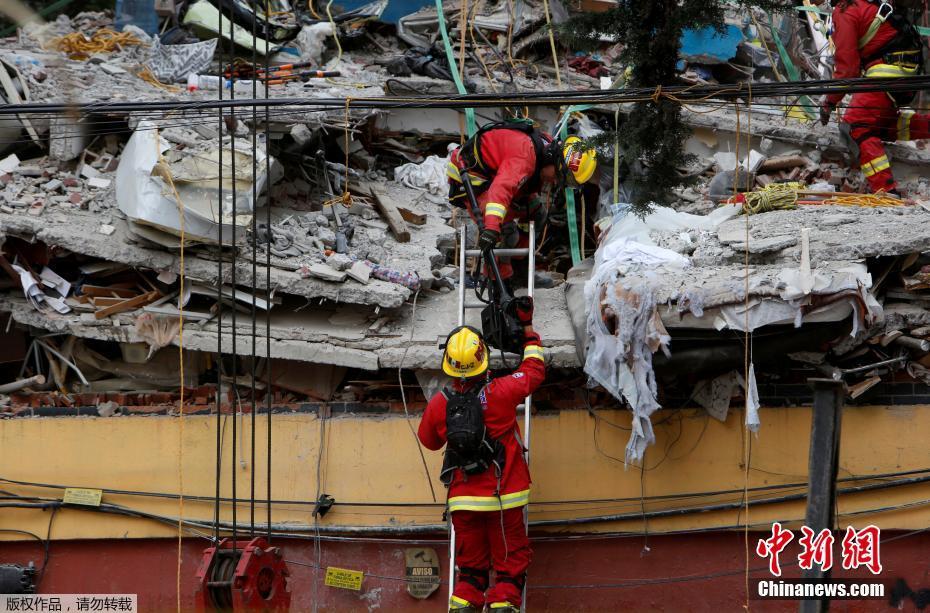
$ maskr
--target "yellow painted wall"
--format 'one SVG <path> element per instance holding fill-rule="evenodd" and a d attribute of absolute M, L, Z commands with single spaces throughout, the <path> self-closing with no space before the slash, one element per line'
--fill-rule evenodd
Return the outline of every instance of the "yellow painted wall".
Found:
<path fill-rule="evenodd" d="M 595 420 L 583 410 L 534 417 L 532 431 L 532 501 L 621 498 L 629 501 L 531 506 L 531 520 L 640 512 L 640 498 L 743 488 L 746 475 L 744 453 L 747 442 L 741 413 L 732 413 L 725 424 L 708 417 L 703 411 L 661 412 L 655 416 L 657 443 L 647 451 L 645 475 L 634 465 L 625 470 L 622 460 L 631 422 L 628 411 L 603 411 L 595 433 Z M 0 421 L 0 478 L 75 486 L 174 493 L 182 483 L 186 495 L 214 496 L 216 416 L 169 417 L 120 417 L 104 418 L 23 418 Z M 321 491 L 334 496 L 338 504 L 322 521 L 327 525 L 440 524 L 441 508 L 382 508 L 338 506 L 340 502 L 432 502 L 428 481 L 409 425 L 416 428 L 418 417 L 408 424 L 403 416 L 367 417 L 341 416 L 322 421 L 310 414 L 274 415 L 273 498 L 309 501 L 317 498 L 317 459 L 321 456 Z M 930 406 L 847 408 L 844 415 L 840 476 L 858 476 L 930 468 L 925 442 L 930 439 Z M 810 410 L 802 408 L 762 409 L 759 436 L 752 436 L 748 487 L 806 481 Z M 884 528 L 919 528 L 930 524 L 930 509 L 920 502 L 930 500 L 930 483 L 842 497 L 841 515 L 900 504 L 912 505 L 901 512 L 861 515 L 849 523 L 874 522 Z M 172 536 L 175 528 L 152 521 L 64 509 L 55 517 L 52 538 L 126 538 Z M 649 532 L 739 525 L 746 520 L 745 512 L 730 510 L 648 520 Z M 0 508 L 0 528 L 15 528 L 45 535 L 49 511 Z M 180 513 L 177 500 L 106 494 L 103 501 L 174 518 Z M 751 508 L 750 523 L 765 525 L 776 519 L 793 520 L 804 516 L 804 501 Z M 239 497 L 250 497 L 250 417 L 237 422 L 246 464 L 236 463 Z M 266 490 L 265 416 L 259 416 L 256 432 L 256 488 L 261 498 Z M 741 500 L 741 492 L 708 498 L 646 501 L 647 510 Z M 273 521 L 312 524 L 311 506 L 275 506 Z M 230 496 L 232 416 L 225 418 L 222 496 Z M 185 501 L 183 517 L 211 522 L 214 503 Z M 0 483 L 0 489 L 24 495 L 61 498 L 61 491 Z M 425 451 L 431 482 L 441 503 L 446 493 L 436 478 L 441 460 L 440 453 Z M 577 530 L 643 530 L 643 520 L 581 526 Z M 238 521 L 248 522 L 249 504 L 238 508 Z M 255 510 L 260 521 L 266 516 L 263 504 Z M 221 516 L 229 520 L 232 510 L 225 504 Z M 325 428 L 323 454 L 318 443 Z M 0 538 L 16 538 L 2 532 Z"/>

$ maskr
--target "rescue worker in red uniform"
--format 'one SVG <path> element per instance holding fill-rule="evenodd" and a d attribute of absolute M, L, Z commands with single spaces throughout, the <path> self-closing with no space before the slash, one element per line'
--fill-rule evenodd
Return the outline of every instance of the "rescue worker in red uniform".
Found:
<path fill-rule="evenodd" d="M 491 379 L 488 370 L 488 348 L 478 331 L 469 327 L 458 328 L 449 335 L 443 357 L 443 371 L 454 379 L 453 387 L 437 394 L 428 403 L 418 430 L 418 437 L 426 448 L 436 451 L 447 445 L 443 472 L 449 476 L 447 506 L 456 535 L 455 549 L 457 577 L 448 610 L 460 613 L 481 612 L 486 603 L 496 613 L 514 613 L 520 611 L 525 575 L 531 559 L 530 543 L 524 525 L 524 508 L 529 502 L 530 477 L 517 420 L 517 405 L 540 386 L 545 378 L 544 356 L 539 337 L 532 327 L 533 299 L 518 298 L 516 314 L 524 329 L 525 340 L 522 364 L 512 375 Z M 447 410 L 453 411 L 451 392 L 467 393 L 476 392 L 486 434 L 496 445 L 500 471 L 494 465 L 479 473 L 469 472 L 449 461 L 451 448 Z M 495 584 L 489 587 L 489 570 L 495 570 Z"/>
<path fill-rule="evenodd" d="M 870 78 L 889 78 L 911 76 L 919 73 L 923 64 L 922 41 L 910 22 L 888 2 L 873 0 L 835 0 L 833 13 L 834 79 L 865 77 Z M 930 116 L 901 108 L 910 104 L 915 93 L 864 92 L 853 94 L 848 107 L 841 119 L 841 128 L 859 158 L 860 166 L 872 192 L 899 193 L 883 143 L 930 138 Z M 821 123 L 826 126 L 832 113 L 844 96 L 841 92 L 825 96 L 821 108 Z"/>
<path fill-rule="evenodd" d="M 596 153 L 579 147 L 580 139 L 572 135 L 563 143 L 538 130 L 529 121 L 506 121 L 484 126 L 460 147 L 451 153 L 447 172 L 450 184 L 450 203 L 463 207 L 474 217 L 461 184 L 463 170 L 470 174 L 482 218 L 473 220 L 482 227 L 478 247 L 483 251 L 501 244 L 505 248 L 524 248 L 528 246 L 528 222 L 535 221 L 537 231 L 541 231 L 549 212 L 542 192 L 553 193 L 562 183 L 576 188 L 592 179 L 596 169 Z M 499 270 L 503 279 L 510 279 L 514 273 L 509 258 L 500 258 Z"/>

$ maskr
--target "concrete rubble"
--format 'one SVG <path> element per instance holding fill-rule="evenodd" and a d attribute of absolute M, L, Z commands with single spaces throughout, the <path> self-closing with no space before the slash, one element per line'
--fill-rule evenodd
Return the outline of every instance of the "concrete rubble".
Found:
<path fill-rule="evenodd" d="M 154 389 L 173 398 L 182 382 L 203 405 L 249 387 L 252 373 L 260 375 L 259 397 L 283 405 L 304 402 L 396 400 L 396 383 L 420 391 L 419 380 L 435 382 L 440 343 L 455 325 L 459 286 L 456 235 L 464 224 L 474 238 L 474 224 L 446 201 L 445 164 L 450 147 L 459 143 L 458 115 L 450 111 L 326 109 L 287 102 L 268 114 L 252 108 L 161 113 L 93 108 L 83 116 L 22 116 L 0 157 L 0 237 L 5 275 L 0 283 L 0 322 L 24 339 L 23 370 L 10 378 L 48 373 L 47 384 L 13 394 L 10 406 L 71 406 L 90 392 L 107 408 L 107 394 Z M 573 267 L 564 206 L 553 207 L 538 263 L 556 278 L 556 287 L 537 291 L 537 322 L 555 380 L 580 390 L 584 381 L 603 405 L 625 403 L 635 414 L 626 460 L 637 462 L 653 439 L 650 415 L 680 395 L 724 419 L 733 399 L 746 405 L 748 427 L 755 428 L 759 384 L 855 371 L 847 379 L 852 401 L 867 402 L 878 381 L 930 381 L 930 181 L 926 176 L 930 154 L 921 143 L 898 143 L 888 149 L 907 201 L 878 207 L 831 199 L 835 193 L 858 195 L 864 183 L 835 127 L 806 124 L 803 100 L 790 109 L 755 99 L 738 120 L 731 108 L 693 105 L 682 112 L 691 129 L 689 184 L 643 220 L 628 213 L 631 195 L 606 164 L 599 185 L 585 190 L 584 262 Z M 134 43 L 81 55 L 54 46 L 64 36 L 116 27 L 105 13 L 88 13 L 21 30 L 16 38 L 0 40 L 0 59 L 13 69 L 33 102 L 212 101 L 223 98 L 265 97 L 265 86 L 244 72 L 232 81 L 220 76 L 224 40 L 210 35 L 211 13 L 203 1 L 170 42 L 126 25 Z M 432 47 L 437 11 L 430 7 L 401 19 L 395 31 L 361 13 L 337 20 L 338 51 L 331 24 L 302 25 L 299 9 L 265 33 L 293 44 L 272 54 L 273 65 L 302 60 L 333 76 L 279 75 L 266 94 L 273 99 L 358 98 L 454 93 L 444 53 Z M 499 42 L 509 29 L 518 62 L 490 62 L 498 46 L 480 42 L 465 72 L 465 85 L 473 92 L 556 90 L 543 20 L 533 2 L 520 2 L 520 18 L 510 28 L 505 2 L 480 12 L 475 25 Z M 776 47 L 768 27 L 751 39 L 737 18 L 718 45 L 683 49 L 684 83 L 745 80 L 748 65 L 758 80 L 773 80 L 787 58 L 759 52 Z M 606 40 L 599 54 L 562 54 L 563 88 L 590 89 L 623 77 L 616 43 Z M 803 193 L 792 206 L 743 214 L 739 199 L 789 182 Z M 616 107 L 594 107 L 570 127 L 588 137 L 614 122 Z M 787 49 L 805 76 L 819 79 L 820 59 L 811 55 L 799 30 Z M 186 369 L 175 373 L 181 318 Z M 744 335 L 753 341 L 751 369 L 745 370 Z M 512 366 L 515 357 L 494 353 L 494 367 Z M 539 108 L 537 120 L 549 126 L 556 113 Z M 563 5 L 551 2 L 556 23 L 568 15 Z M 446 3 L 446 18 L 457 24 L 456 3 Z M 474 310 L 466 323 L 481 325 Z M 488 108 L 481 121 L 498 118 Z"/>

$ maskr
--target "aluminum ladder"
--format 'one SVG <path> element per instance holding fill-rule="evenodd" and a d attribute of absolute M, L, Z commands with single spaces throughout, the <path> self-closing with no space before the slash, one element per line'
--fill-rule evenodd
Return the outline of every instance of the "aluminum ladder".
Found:
<path fill-rule="evenodd" d="M 463 225 L 459 233 L 458 243 L 459 263 L 458 308 L 457 326 L 465 325 L 465 309 L 482 309 L 488 305 L 477 300 L 471 301 L 466 300 L 466 258 L 482 255 L 479 249 L 467 249 L 466 234 L 466 226 Z M 532 298 L 534 294 L 535 256 L 536 247 L 534 222 L 529 222 L 529 248 L 496 249 L 492 252 L 498 256 L 526 256 L 528 268 L 527 295 Z M 522 436 L 525 450 L 524 455 L 528 468 L 530 460 L 530 446 L 531 408 L 532 396 L 527 396 L 522 404 L 517 407 L 518 414 L 522 409 L 524 416 L 524 422 Z M 448 601 L 451 602 L 455 583 L 455 551 L 456 537 L 450 514 L 449 520 L 450 538 L 449 561 L 449 580 Z M 525 613 L 526 607 L 526 582 L 523 588 L 521 611 Z M 528 503 L 524 508 L 524 525 L 528 531 Z"/>

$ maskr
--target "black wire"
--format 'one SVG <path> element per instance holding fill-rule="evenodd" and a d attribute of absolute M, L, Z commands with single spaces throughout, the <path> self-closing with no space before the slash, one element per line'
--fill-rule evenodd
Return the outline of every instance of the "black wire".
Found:
<path fill-rule="evenodd" d="M 494 108 L 508 106 L 557 106 L 567 104 L 615 104 L 648 100 L 656 97 L 657 88 L 627 88 L 611 90 L 565 90 L 553 92 L 537 91 L 510 93 L 505 96 L 495 93 L 484 93 L 457 95 L 419 96 L 417 100 L 380 96 L 376 98 L 352 97 L 352 105 L 358 109 L 443 108 Z M 254 104 L 282 107 L 317 107 L 321 109 L 344 109 L 346 98 L 282 98 L 261 100 L 236 99 L 224 103 L 216 101 L 97 102 L 79 105 L 60 103 L 35 103 L 0 105 L 0 115 L 57 112 L 99 113 L 120 111 L 200 109 L 221 107 L 232 108 L 248 107 Z M 882 79 L 870 78 L 764 83 L 751 84 L 754 99 L 781 96 L 803 95 L 850 94 L 872 92 L 918 92 L 930 89 L 930 75 Z M 746 99 L 748 95 L 748 84 L 712 84 L 700 86 L 669 86 L 661 88 L 659 94 L 675 96 L 678 102 L 701 102 L 709 99 L 730 100 Z"/>
<path fill-rule="evenodd" d="M 252 152 L 252 217 L 251 221 L 252 245 L 252 251 L 251 292 L 252 296 L 251 311 L 251 330 L 252 340 L 250 365 L 251 401 L 250 486 L 250 538 L 255 538 L 256 476 L 256 455 L 255 451 L 256 439 L 256 413 L 257 407 L 256 398 L 257 324 L 257 213 L 256 209 L 258 201 L 257 180 L 258 173 L 257 160 L 257 136 L 258 130 L 257 107 L 252 106 L 252 140 L 251 144 Z M 257 19 L 252 19 L 252 35 L 253 39 L 252 52 L 252 98 L 257 99 L 257 89 L 256 68 L 258 63 L 256 38 L 256 25 Z M 271 154 L 266 148 L 266 155 Z"/>
<path fill-rule="evenodd" d="M 205 112 L 185 118 L 163 120 L 157 115 L 144 115 L 141 117 L 159 124 L 147 129 L 186 128 L 198 125 L 207 125 L 213 122 L 212 115 Z M 93 129 L 86 132 L 70 132 L 66 129 L 54 134 L 43 137 L 47 140 L 63 140 L 86 134 L 90 137 L 94 138 L 111 134 L 121 134 L 126 132 L 125 123 L 120 119 L 104 123 L 115 125 L 112 129 Z M 293 110 L 281 110 L 273 113 L 266 105 L 266 115 L 282 118 L 292 118 L 299 111 Z M 19 139 L 2 140 L 0 144 L 7 146 L 18 145 L 27 145 L 33 142 L 30 137 L 25 136 Z M 847 109 L 855 108 L 864 110 L 887 111 L 887 107 L 878 107 L 867 105 L 837 105 L 838 109 Z M 761 102 L 753 99 L 753 107 L 769 107 L 781 109 L 785 108 L 785 103 L 779 102 Z M 57 117 L 61 112 L 53 113 L 35 113 L 29 115 L 32 119 Z M 334 108 L 311 111 L 322 113 L 335 112 Z M 0 104 L 0 112 L 4 108 Z M 246 113 L 242 109 L 239 114 Z M 306 113 L 302 109 L 299 113 Z M 144 128 L 136 128 L 140 131 Z M 783 112 L 778 115 L 783 116 Z"/>
<path fill-rule="evenodd" d="M 669 501 L 720 496 L 735 494 L 742 496 L 743 488 L 733 489 L 660 495 L 647 497 L 647 501 Z M 845 477 L 837 480 L 838 484 L 862 481 L 880 481 L 930 473 L 930 468 L 889 473 Z M 445 507 L 443 503 L 363 502 L 337 501 L 337 505 L 343 507 L 387 507 L 391 508 L 420 507 Z M 612 503 L 638 503 L 639 497 L 627 498 L 577 499 L 571 500 L 533 501 L 533 505 L 605 504 Z M 107 494 L 146 497 L 177 499 L 180 495 L 169 493 L 96 488 Z M 0 482 L 23 486 L 62 490 L 77 486 L 21 481 L 0 477 Z M 757 492 L 805 488 L 809 485 L 805 482 L 777 484 L 749 488 L 749 492 Z M 283 505 L 303 506 L 316 505 L 315 501 L 297 500 L 282 500 L 272 499 L 270 504 Z M 184 494 L 185 500 L 196 501 L 215 501 L 215 497 Z M 226 503 L 234 502 L 232 498 L 220 497 L 220 501 Z M 893 486 L 897 481 L 882 481 Z M 236 500 L 237 505 L 247 500 Z M 926 475 L 929 482 L 930 475 Z"/>
<path fill-rule="evenodd" d="M 266 400 L 267 426 L 267 508 L 268 541 L 271 542 L 272 508 L 272 378 L 270 313 L 265 313 L 266 362 Z M 270 108 L 265 106 L 265 122 L 266 176 L 265 188 L 266 192 L 266 230 L 269 242 L 271 239 L 271 210 L 273 203 L 273 195 L 271 187 L 272 176 L 271 155 L 271 147 Z M 265 275 L 266 287 L 266 296 L 270 303 L 272 294 L 271 285 L 271 249 L 266 249 Z M 265 53 L 265 74 L 269 74 L 270 68 L 270 54 Z M 270 23 L 269 1 L 265 0 L 265 21 Z M 264 86 L 265 101 L 270 100 L 269 84 L 266 79 Z"/>
<path fill-rule="evenodd" d="M 50 535 L 53 521 L 59 507 L 53 507 L 51 513 L 48 524 L 46 537 L 44 539 L 36 534 L 25 530 L 17 529 L 0 528 L 0 532 L 21 534 L 29 536 L 38 541 L 43 547 L 43 563 L 41 568 L 37 571 L 36 575 L 35 586 L 39 587 L 46 573 L 48 567 L 50 555 Z"/>
<path fill-rule="evenodd" d="M 231 254 L 231 287 L 233 292 L 231 313 L 232 333 L 232 350 L 230 356 L 232 381 L 231 386 L 234 393 L 232 400 L 235 404 L 232 427 L 231 464 L 231 495 L 234 500 L 238 499 L 237 492 L 237 434 L 237 417 L 241 415 L 241 409 L 237 384 L 238 371 L 237 357 L 238 353 L 237 338 L 237 314 L 238 310 L 235 297 L 237 269 L 236 219 L 237 213 L 237 187 L 235 138 L 239 120 L 233 115 L 228 125 L 229 127 L 231 147 L 230 152 L 230 176 L 232 201 Z M 232 531 L 233 551 L 237 549 L 237 505 L 231 505 L 233 527 Z M 234 22 L 230 19 L 229 46 L 231 62 L 235 59 Z M 230 77 L 230 101 L 235 103 L 235 80 Z M 222 321 L 218 319 L 217 336 L 222 335 Z M 221 199 L 219 211 L 221 225 L 223 217 L 223 204 Z M 223 256 L 223 244 L 220 240 L 219 249 L 220 260 Z M 218 276 L 220 293 L 222 290 L 223 278 Z M 221 135 L 220 148 L 224 147 Z M 221 7 L 224 0 L 220 0 Z"/>
<path fill-rule="evenodd" d="M 214 523 L 214 541 L 219 544 L 220 505 L 222 466 L 222 448 L 221 427 L 223 423 L 221 419 L 223 381 L 222 324 L 223 312 L 222 289 L 223 282 L 222 267 L 223 224 L 222 213 L 224 195 L 223 190 L 223 159 L 224 155 L 223 136 L 224 120 L 222 106 L 219 106 L 217 115 L 219 148 L 218 155 L 218 191 L 219 223 L 217 224 L 219 256 L 217 260 L 217 346 L 216 363 L 217 367 L 216 422 L 217 431 L 216 438 L 216 493 Z M 222 75 L 223 59 L 223 44 L 217 44 L 217 52 L 220 70 L 218 93 L 218 100 L 221 105 L 223 98 L 224 79 Z M 219 9 L 222 14 L 222 0 L 219 1 Z M 236 471 L 233 464 L 231 470 Z M 233 420 L 235 426 L 235 414 Z"/>

